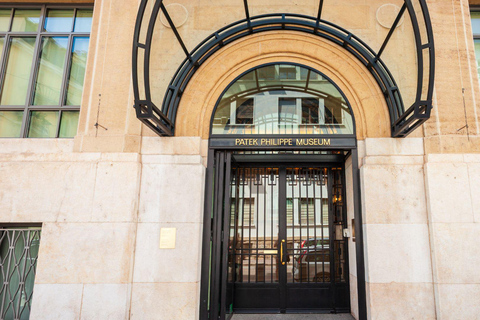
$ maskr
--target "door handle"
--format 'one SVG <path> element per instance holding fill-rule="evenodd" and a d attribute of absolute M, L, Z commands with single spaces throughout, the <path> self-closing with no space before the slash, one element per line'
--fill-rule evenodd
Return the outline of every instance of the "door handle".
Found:
<path fill-rule="evenodd" d="M 283 258 L 283 250 L 285 242 L 284 238 L 281 242 L 280 253 L 281 257 L 280 262 L 281 260 L 282 265 L 285 265 L 285 262 Z"/>

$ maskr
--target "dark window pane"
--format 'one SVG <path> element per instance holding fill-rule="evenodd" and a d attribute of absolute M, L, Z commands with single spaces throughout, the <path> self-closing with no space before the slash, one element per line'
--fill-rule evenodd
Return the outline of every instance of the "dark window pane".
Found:
<path fill-rule="evenodd" d="M 58 111 L 33 111 L 31 113 L 29 129 L 28 133 L 28 137 L 33 138 L 52 138 L 56 137 L 58 118 Z"/>
<path fill-rule="evenodd" d="M 296 67 L 294 66 L 280 66 L 279 69 L 279 78 L 282 79 L 296 79 Z"/>
<path fill-rule="evenodd" d="M 33 105 L 58 105 L 60 102 L 60 97 L 62 86 L 63 75 L 65 60 L 65 56 L 68 44 L 68 37 L 44 37 L 42 41 L 42 50 L 40 56 L 40 61 L 38 74 L 35 89 Z"/>
<path fill-rule="evenodd" d="M 342 124 L 342 112 L 341 105 L 331 101 L 325 101 L 325 124 Z"/>
<path fill-rule="evenodd" d="M 73 9 L 48 9 L 47 16 L 45 22 L 45 31 L 52 32 L 71 32 L 73 24 Z"/>
<path fill-rule="evenodd" d="M 24 105 L 26 102 L 26 98 L 28 89 L 33 56 L 35 41 L 34 37 L 19 37 L 15 38 L 11 38 L 5 78 L 0 103 L 2 105 Z"/>
<path fill-rule="evenodd" d="M 261 68 L 258 70 L 258 74 L 259 80 L 274 80 L 276 74 L 275 65 L 271 65 L 273 66 L 268 66 Z"/>
<path fill-rule="evenodd" d="M 302 124 L 318 124 L 319 122 L 319 100 L 317 99 L 305 98 L 303 99 L 302 100 Z"/>
<path fill-rule="evenodd" d="M 89 38 L 85 37 L 75 37 L 72 48 L 72 53 L 70 71 L 69 75 L 67 92 L 66 101 L 66 105 L 80 105 L 83 88 L 84 79 L 88 50 L 89 42 Z"/>
<path fill-rule="evenodd" d="M 59 137 L 62 138 L 72 138 L 76 135 L 77 131 L 78 122 L 79 116 L 79 112 L 77 111 L 63 111 L 60 126 Z"/>
<path fill-rule="evenodd" d="M 477 71 L 480 76 L 480 39 L 475 39 L 474 41 L 474 45 L 475 51 L 476 61 Z"/>
<path fill-rule="evenodd" d="M 0 137 L 21 137 L 21 130 L 23 115 L 23 111 L 0 111 Z"/>
<path fill-rule="evenodd" d="M 253 124 L 253 110 L 254 100 L 252 99 L 247 99 L 237 107 L 236 112 L 236 124 Z"/>
<path fill-rule="evenodd" d="M 471 12 L 471 13 L 472 28 L 473 34 L 479 34 L 480 36 L 480 12 Z"/>
<path fill-rule="evenodd" d="M 298 119 L 296 107 L 296 100 L 298 99 L 292 98 L 279 98 L 279 123 L 282 124 L 296 124 L 298 123 Z"/>
<path fill-rule="evenodd" d="M 38 27 L 40 19 L 40 10 L 38 9 L 33 10 L 27 9 L 29 10 L 21 9 L 15 9 L 12 27 L 11 31 L 18 32 L 34 32 L 38 31 Z"/>
<path fill-rule="evenodd" d="M 308 73 L 311 71 L 305 68 L 300 68 L 300 79 L 302 80 L 306 80 L 308 77 Z"/>
<path fill-rule="evenodd" d="M 85 9 L 83 10 L 77 10 L 75 21 L 74 32 L 90 32 L 91 30 L 92 19 L 93 11 L 92 9 Z"/>
<path fill-rule="evenodd" d="M 11 13 L 11 9 L 0 9 L 0 32 L 4 32 L 9 30 Z"/>

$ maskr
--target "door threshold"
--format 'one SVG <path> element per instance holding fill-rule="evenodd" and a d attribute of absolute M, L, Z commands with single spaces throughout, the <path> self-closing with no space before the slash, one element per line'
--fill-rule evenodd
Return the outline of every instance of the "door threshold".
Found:
<path fill-rule="evenodd" d="M 297 314 L 282 314 L 279 313 L 275 314 L 233 314 L 232 320 L 352 320 L 356 319 L 349 313 L 339 314 Z"/>

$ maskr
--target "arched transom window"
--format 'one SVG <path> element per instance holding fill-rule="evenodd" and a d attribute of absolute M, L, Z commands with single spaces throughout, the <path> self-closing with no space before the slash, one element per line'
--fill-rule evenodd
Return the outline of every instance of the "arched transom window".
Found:
<path fill-rule="evenodd" d="M 351 110 L 344 96 L 332 81 L 317 71 L 304 66 L 282 63 L 277 63 L 258 67 L 245 73 L 228 86 L 219 100 L 214 115 L 212 126 L 212 135 L 237 134 L 296 134 L 310 134 L 321 135 L 344 134 L 354 134 L 354 127 Z"/>

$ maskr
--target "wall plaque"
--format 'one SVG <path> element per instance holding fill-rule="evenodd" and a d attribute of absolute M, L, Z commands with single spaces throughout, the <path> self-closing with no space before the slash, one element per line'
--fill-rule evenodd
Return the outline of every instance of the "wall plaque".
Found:
<path fill-rule="evenodd" d="M 176 241 L 176 228 L 161 228 L 160 233 L 160 241 L 159 245 L 160 249 L 175 249 Z"/>

